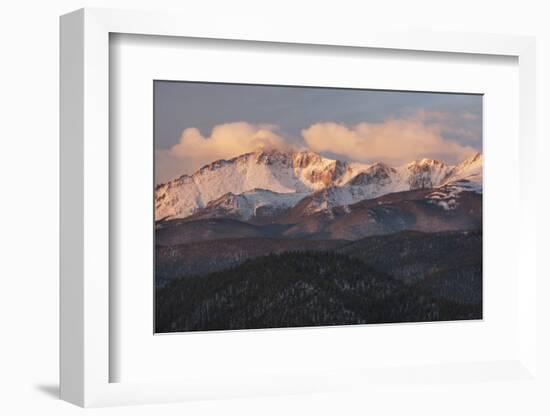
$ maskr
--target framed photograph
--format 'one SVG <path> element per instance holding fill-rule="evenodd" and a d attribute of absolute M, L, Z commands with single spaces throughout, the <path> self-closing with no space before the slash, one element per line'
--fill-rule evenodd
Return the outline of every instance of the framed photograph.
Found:
<path fill-rule="evenodd" d="M 482 319 L 482 94 L 434 93 L 269 85 L 189 82 L 154 80 L 155 203 L 155 333 Z"/>
<path fill-rule="evenodd" d="M 298 27 L 283 32 L 268 24 L 254 28 L 245 36 L 233 32 L 230 23 L 211 29 L 170 14 L 86 9 L 61 17 L 61 397 L 80 406 L 92 406 L 369 389 L 385 399 L 388 383 L 398 389 L 420 383 L 429 391 L 435 383 L 464 383 L 482 389 L 493 383 L 528 383 L 537 389 L 536 252 L 535 219 L 530 213 L 530 176 L 534 168 L 534 40 L 526 37 L 467 34 L 388 33 L 328 34 L 314 26 L 305 39 Z"/>

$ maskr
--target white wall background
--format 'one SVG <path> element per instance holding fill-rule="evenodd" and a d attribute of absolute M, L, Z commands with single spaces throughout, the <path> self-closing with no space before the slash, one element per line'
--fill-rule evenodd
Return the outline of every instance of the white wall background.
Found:
<path fill-rule="evenodd" d="M 301 24 L 306 32 L 309 25 L 325 25 L 328 31 L 338 30 L 339 25 L 370 26 L 391 26 L 429 28 L 443 30 L 536 35 L 538 44 L 538 99 L 539 167 L 550 161 L 550 129 L 546 121 L 550 112 L 550 28 L 545 1 L 465 0 L 451 2 L 423 0 L 349 1 L 248 1 L 244 0 L 187 2 L 163 0 L 89 0 L 85 2 L 64 0 L 5 0 L 0 7 L 0 181 L 1 185 L 0 210 L 0 414 L 75 414 L 82 410 L 56 399 L 58 378 L 58 77 L 58 16 L 83 6 L 190 11 L 190 18 L 203 19 L 206 25 L 213 13 L 225 16 L 244 28 L 250 21 L 267 20 L 279 22 L 282 30 L 289 21 Z M 393 394 L 389 390 L 387 399 L 352 396 L 345 393 L 326 395 L 207 402 L 94 410 L 97 414 L 196 414 L 200 415 L 229 414 L 273 415 L 286 414 L 423 414 L 440 409 L 442 414 L 549 414 L 549 403 L 541 406 L 535 398 L 542 393 L 501 383 L 481 392 L 469 385 L 436 386 L 428 391 L 420 387 Z M 544 214 L 550 176 L 538 169 L 539 213 Z M 548 247 L 549 221 L 543 217 L 540 224 L 540 243 Z M 549 284 L 545 282 L 537 289 L 550 295 Z M 550 278 L 549 268 L 540 258 L 539 265 Z M 543 303 L 540 313 L 549 313 L 549 308 Z M 545 347 L 550 346 L 545 334 Z"/>

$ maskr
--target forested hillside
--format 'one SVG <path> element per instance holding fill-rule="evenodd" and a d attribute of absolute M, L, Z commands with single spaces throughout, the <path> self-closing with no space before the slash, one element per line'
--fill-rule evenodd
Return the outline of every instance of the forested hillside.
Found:
<path fill-rule="evenodd" d="M 249 260 L 237 266 L 200 277 L 188 276 L 175 280 L 165 287 L 156 289 L 156 332 L 168 332 L 314 326 L 475 319 L 481 319 L 481 303 L 471 304 L 454 302 L 439 295 L 422 280 L 420 284 L 408 285 L 386 273 L 375 270 L 359 259 L 333 252 L 308 252 L 273 254 Z"/>

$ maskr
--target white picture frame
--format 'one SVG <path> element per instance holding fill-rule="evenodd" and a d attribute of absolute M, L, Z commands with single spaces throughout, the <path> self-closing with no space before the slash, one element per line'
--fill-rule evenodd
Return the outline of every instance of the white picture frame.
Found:
<path fill-rule="evenodd" d="M 396 379 L 403 380 L 411 375 L 410 369 L 382 368 L 365 372 L 340 369 L 320 378 L 314 374 L 284 374 L 262 380 L 236 380 L 231 374 L 221 374 L 218 380 L 198 379 L 140 383 L 110 382 L 109 364 L 116 359 L 109 347 L 110 329 L 110 264 L 109 254 L 110 222 L 109 191 L 110 187 L 109 124 L 109 37 L 112 33 L 314 45 L 330 45 L 337 47 L 375 48 L 461 54 L 505 55 L 517 58 L 519 67 L 519 119 L 520 209 L 517 269 L 522 271 L 522 280 L 517 292 L 519 340 L 518 355 L 505 361 L 462 364 L 444 363 L 415 368 L 413 377 L 429 382 L 441 380 L 478 383 L 490 374 L 492 379 L 538 382 L 536 351 L 537 346 L 536 271 L 536 219 L 529 208 L 534 204 L 532 176 L 535 168 L 535 40 L 529 37 L 483 34 L 375 31 L 329 33 L 314 25 L 306 32 L 292 26 L 283 30 L 266 22 L 240 34 L 229 22 L 210 25 L 187 19 L 177 14 L 97 9 L 82 9 L 61 17 L 61 218 L 60 393 L 63 400 L 85 407 L 189 400 L 199 398 L 237 397 L 272 394 L 333 391 L 351 387 L 392 383 Z"/>

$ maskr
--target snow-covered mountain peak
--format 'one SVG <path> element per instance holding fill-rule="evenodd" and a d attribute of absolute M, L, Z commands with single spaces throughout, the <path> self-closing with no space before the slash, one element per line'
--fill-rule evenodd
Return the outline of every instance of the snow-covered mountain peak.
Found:
<path fill-rule="evenodd" d="M 463 161 L 462 164 L 470 164 L 480 162 L 482 161 L 482 155 L 479 151 L 472 156 Z"/>
<path fill-rule="evenodd" d="M 456 169 L 464 169 L 468 167 L 471 167 L 476 169 L 480 169 L 482 166 L 482 160 L 483 158 L 481 153 L 477 153 L 472 156 L 466 159 L 462 162 L 456 166 Z"/>
<path fill-rule="evenodd" d="M 257 164 L 262 164 L 270 166 L 274 166 L 291 168 L 295 170 L 309 170 L 307 169 L 321 170 L 344 163 L 340 161 L 326 158 L 316 153 L 306 150 L 293 151 L 287 150 L 270 149 L 268 150 L 262 150 L 251 154 Z"/>
<path fill-rule="evenodd" d="M 446 165 L 445 163 L 439 160 L 428 158 L 425 158 L 418 160 L 411 163 L 411 164 L 424 165 L 433 166 Z"/>
<path fill-rule="evenodd" d="M 292 152 L 286 152 L 280 151 L 273 149 L 268 150 L 263 150 L 255 152 L 253 154 L 254 159 L 257 164 L 272 165 L 279 165 L 287 167 L 292 167 Z"/>
<path fill-rule="evenodd" d="M 307 150 L 305 151 L 300 151 L 293 153 L 292 157 L 294 166 L 304 168 L 313 164 L 323 164 L 325 165 L 334 162 L 334 160 L 328 159 L 323 157 L 316 153 Z"/>
<path fill-rule="evenodd" d="M 414 161 L 406 165 L 406 167 L 401 169 L 401 173 L 410 186 L 410 189 L 421 189 L 432 188 L 442 183 L 443 180 L 448 176 L 452 169 L 452 167 L 440 161 L 425 158 L 420 160 Z"/>
<path fill-rule="evenodd" d="M 476 153 L 476 154 L 465 160 L 454 167 L 450 173 L 449 177 L 447 178 L 446 182 L 451 182 L 457 180 L 467 180 L 481 185 L 482 179 L 482 169 L 483 159 L 481 153 Z"/>

